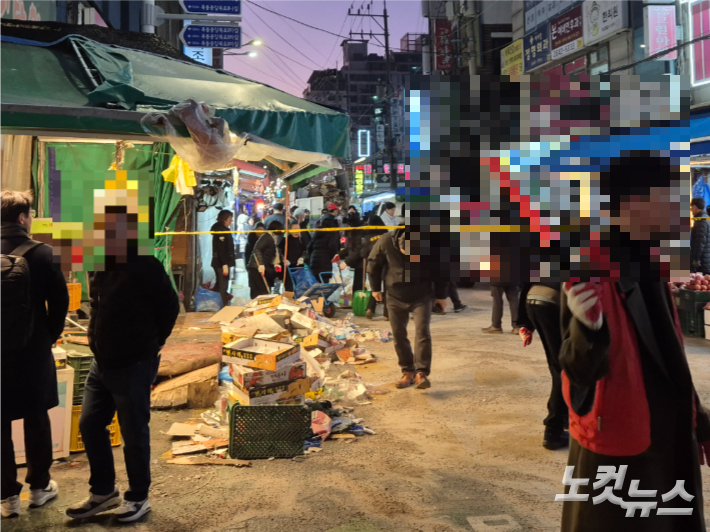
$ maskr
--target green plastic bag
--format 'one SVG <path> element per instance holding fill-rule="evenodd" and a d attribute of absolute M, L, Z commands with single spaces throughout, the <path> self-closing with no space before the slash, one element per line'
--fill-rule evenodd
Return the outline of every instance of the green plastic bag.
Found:
<path fill-rule="evenodd" d="M 362 290 L 354 293 L 352 305 L 353 315 L 360 317 L 365 317 L 367 309 L 372 293 L 371 291 Z"/>

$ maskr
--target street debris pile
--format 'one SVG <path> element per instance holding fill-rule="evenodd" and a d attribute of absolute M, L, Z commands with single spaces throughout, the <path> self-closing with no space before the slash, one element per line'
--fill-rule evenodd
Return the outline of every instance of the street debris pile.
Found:
<path fill-rule="evenodd" d="M 246 415 L 240 424 L 229 416 L 235 412 L 241 416 L 246 408 L 273 408 L 288 407 L 307 410 L 305 438 L 298 436 L 294 452 L 282 451 L 275 456 L 294 458 L 301 454 L 319 452 L 323 441 L 331 439 L 351 440 L 376 433 L 352 412 L 356 406 L 371 404 L 374 395 L 388 393 L 387 389 L 366 383 L 356 371 L 344 367 L 376 363 L 378 358 L 368 349 L 360 346 L 360 342 L 390 342 L 390 331 L 357 329 L 349 317 L 341 320 L 329 320 L 321 315 L 323 300 L 295 299 L 288 294 L 260 296 L 243 307 L 226 307 L 208 320 L 220 327 L 222 360 L 163 382 L 153 390 L 153 408 L 185 406 L 192 408 L 214 407 L 200 415 L 203 423 L 175 423 L 167 434 L 174 439 L 171 449 L 162 456 L 171 464 L 190 465 L 215 464 L 248 466 L 247 460 L 233 460 L 246 457 L 243 444 L 256 434 Z M 260 442 L 259 449 L 284 448 L 273 442 Z M 265 440 L 282 436 L 268 436 L 262 427 L 258 436 Z M 269 458 L 254 453 L 251 446 L 248 457 Z"/>

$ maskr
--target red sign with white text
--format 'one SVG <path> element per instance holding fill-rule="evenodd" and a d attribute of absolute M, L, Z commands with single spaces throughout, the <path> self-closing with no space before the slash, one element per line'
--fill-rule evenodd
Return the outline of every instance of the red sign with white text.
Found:
<path fill-rule="evenodd" d="M 435 66 L 434 70 L 439 71 L 449 71 L 453 70 L 454 54 L 452 39 L 452 22 L 444 19 L 435 19 Z"/>

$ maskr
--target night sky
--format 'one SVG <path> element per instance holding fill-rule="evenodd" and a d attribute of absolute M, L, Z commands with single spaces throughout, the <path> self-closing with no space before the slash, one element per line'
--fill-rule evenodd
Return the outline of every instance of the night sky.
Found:
<path fill-rule="evenodd" d="M 244 48 L 240 51 L 251 49 L 259 51 L 258 57 L 234 56 L 225 58 L 225 69 L 250 79 L 255 80 L 301 97 L 311 71 L 342 66 L 342 55 L 341 38 L 311 29 L 254 6 L 252 2 L 243 2 L 243 43 L 257 37 L 263 39 L 266 46 Z M 371 3 L 336 0 L 306 1 L 289 0 L 285 1 L 260 1 L 255 3 L 292 18 L 346 37 L 350 31 L 383 33 L 373 19 L 364 17 L 346 17 L 348 10 L 352 5 L 354 11 Z M 390 47 L 399 49 L 401 37 L 408 33 L 424 33 L 426 28 L 426 21 L 421 15 L 421 2 L 413 0 L 389 0 L 387 4 L 390 30 Z M 382 14 L 383 0 L 374 0 L 370 9 L 372 13 Z M 372 39 L 368 47 L 370 53 L 383 54 L 384 47 L 372 45 L 377 43 Z M 379 37 L 383 44 L 385 38 Z"/>

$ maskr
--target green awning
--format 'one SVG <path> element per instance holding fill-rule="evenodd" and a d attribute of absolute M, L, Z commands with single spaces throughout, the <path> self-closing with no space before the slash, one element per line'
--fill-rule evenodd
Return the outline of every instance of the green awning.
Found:
<path fill-rule="evenodd" d="M 206 103 L 215 109 L 216 115 L 225 119 L 234 134 L 249 133 L 290 149 L 328 154 L 337 157 L 349 157 L 349 116 L 256 82 L 220 71 L 144 52 L 105 45 L 77 36 L 68 37 L 50 45 L 3 37 L 1 46 L 2 106 L 2 127 L 5 132 L 32 134 L 32 130 L 56 133 L 74 131 L 88 133 L 127 135 L 145 135 L 138 121 L 145 113 L 166 110 L 180 102 L 191 98 Z M 99 85 L 95 88 L 73 45 L 81 52 Z"/>
<path fill-rule="evenodd" d="M 314 166 L 309 166 L 284 179 L 287 184 L 292 187 L 297 184 L 301 183 L 312 177 L 316 176 L 321 173 L 331 169 L 319 166 L 313 167 Z M 295 188 L 301 188 L 300 186 Z"/>

